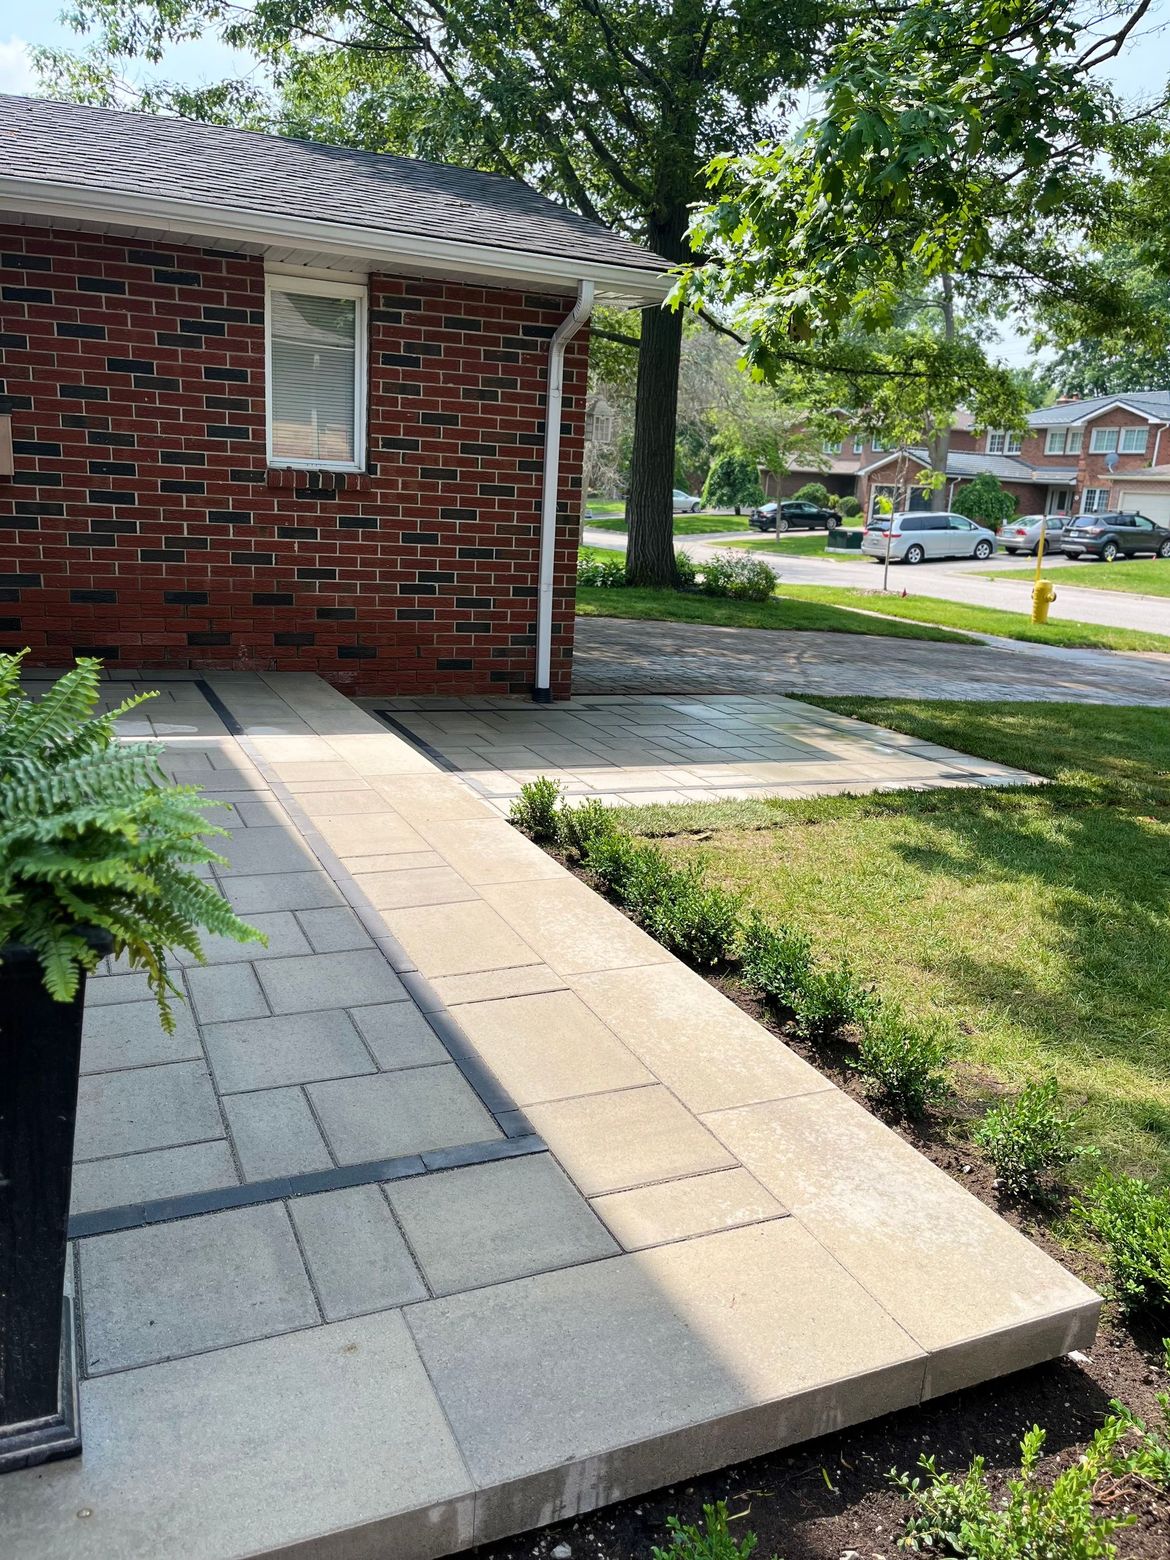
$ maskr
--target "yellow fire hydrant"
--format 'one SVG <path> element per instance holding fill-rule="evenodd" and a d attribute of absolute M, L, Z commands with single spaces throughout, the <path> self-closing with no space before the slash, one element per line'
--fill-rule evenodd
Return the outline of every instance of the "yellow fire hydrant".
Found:
<path fill-rule="evenodd" d="M 1056 592 L 1052 584 L 1046 580 L 1037 580 L 1032 590 L 1032 604 L 1031 621 L 1035 624 L 1047 624 L 1050 604 L 1056 599 Z"/>

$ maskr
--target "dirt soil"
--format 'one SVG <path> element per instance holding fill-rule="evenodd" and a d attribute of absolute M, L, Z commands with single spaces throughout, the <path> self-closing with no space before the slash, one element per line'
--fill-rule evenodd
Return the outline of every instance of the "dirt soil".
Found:
<path fill-rule="evenodd" d="M 733 1536 L 759 1535 L 758 1560 L 895 1560 L 909 1509 L 888 1479 L 891 1471 L 916 1473 L 920 1455 L 933 1455 L 940 1470 L 961 1473 L 981 1454 L 998 1493 L 1019 1470 L 1019 1440 L 1036 1423 L 1047 1431 L 1046 1455 L 1039 1469 L 1046 1482 L 1077 1459 L 1117 1398 L 1152 1426 L 1162 1427 L 1155 1395 L 1168 1389 L 1159 1337 L 1129 1323 L 1108 1303 L 1090 1356 L 1074 1355 L 783 1451 L 486 1548 L 493 1560 L 530 1560 L 568 1543 L 574 1560 L 649 1560 L 650 1547 L 667 1543 L 666 1518 L 702 1524 L 702 1507 L 720 1500 L 727 1502 Z M 711 982 L 939 1166 L 1092 1287 L 1107 1290 L 1107 1275 L 1097 1255 L 1062 1244 L 1056 1232 L 1068 1207 L 1058 1197 L 1043 1211 L 1000 1197 L 993 1171 L 966 1136 L 994 1083 L 958 1069 L 956 1097 L 919 1123 L 894 1120 L 877 1108 L 847 1063 L 847 1046 L 829 1058 L 780 1031 L 765 1005 L 726 974 L 707 974 Z M 1170 1493 L 1132 1484 L 1119 1490 L 1101 1491 L 1100 1515 L 1134 1515 L 1136 1522 L 1113 1536 L 1120 1560 L 1170 1560 Z M 574 862 L 561 858 L 565 866 L 598 887 Z"/>

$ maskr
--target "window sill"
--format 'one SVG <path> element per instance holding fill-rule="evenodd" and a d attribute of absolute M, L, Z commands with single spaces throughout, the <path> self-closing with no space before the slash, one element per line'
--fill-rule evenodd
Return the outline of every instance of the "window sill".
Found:
<path fill-rule="evenodd" d="M 310 491 L 315 494 L 325 495 L 331 493 L 337 494 L 369 491 L 373 482 L 368 472 L 355 470 L 349 471 L 308 467 L 268 466 L 266 481 L 268 488 Z"/>

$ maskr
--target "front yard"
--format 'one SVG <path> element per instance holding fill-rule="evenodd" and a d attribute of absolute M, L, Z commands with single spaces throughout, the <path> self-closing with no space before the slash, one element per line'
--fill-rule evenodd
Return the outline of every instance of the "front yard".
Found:
<path fill-rule="evenodd" d="M 1146 559 L 1119 559 L 1112 565 L 1093 563 L 1078 564 L 1075 569 L 1061 569 L 1057 583 L 1071 587 L 1107 590 L 1170 597 L 1170 560 Z M 995 572 L 989 577 L 1014 580 L 1034 578 L 1035 572 L 1034 568 Z"/>
<path fill-rule="evenodd" d="M 797 801 L 733 802 L 631 810 L 622 819 L 632 831 L 657 838 L 677 860 L 702 859 L 714 879 L 745 894 L 750 903 L 809 932 L 818 948 L 845 954 L 858 971 L 917 1014 L 946 1013 L 967 1036 L 961 1090 L 976 1102 L 1004 1085 L 1055 1074 L 1069 1097 L 1084 1105 L 1083 1138 L 1112 1167 L 1170 1176 L 1170 905 L 1167 894 L 1170 853 L 1170 711 L 1062 704 L 921 702 L 912 700 L 818 699 L 808 701 L 1052 778 L 1056 786 L 1029 791 L 955 790 Z"/>
<path fill-rule="evenodd" d="M 675 514 L 673 528 L 675 536 L 705 535 L 748 530 L 749 524 L 747 517 L 725 514 Z M 624 534 L 629 530 L 624 515 L 618 518 L 586 519 L 586 525 L 590 528 Z"/>

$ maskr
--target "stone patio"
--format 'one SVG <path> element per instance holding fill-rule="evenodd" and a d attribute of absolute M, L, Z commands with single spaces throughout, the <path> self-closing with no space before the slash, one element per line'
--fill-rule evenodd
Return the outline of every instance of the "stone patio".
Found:
<path fill-rule="evenodd" d="M 177 971 L 190 1000 L 172 1037 L 161 1034 L 139 977 L 111 968 L 93 979 L 86 1021 L 71 1276 L 79 1317 L 84 1457 L 7 1476 L 0 1484 L 0 1522 L 13 1560 L 224 1560 L 276 1554 L 315 1560 L 430 1560 L 1089 1345 L 1099 1299 L 513 829 L 479 790 L 311 676 L 155 676 L 165 695 L 125 725 L 166 740 L 170 768 L 226 801 L 233 834 L 213 875 L 231 901 L 269 934 L 268 948 L 213 944 L 207 964 Z M 835 721 L 781 732 L 771 710 L 751 740 L 808 745 L 810 754 L 761 757 L 819 767 L 856 754 Z M 740 737 L 741 712 L 643 709 L 621 742 L 673 742 L 678 721 Z M 906 753 L 895 742 L 890 758 L 914 784 L 955 755 Z M 592 718 L 576 704 L 537 719 Z"/>

